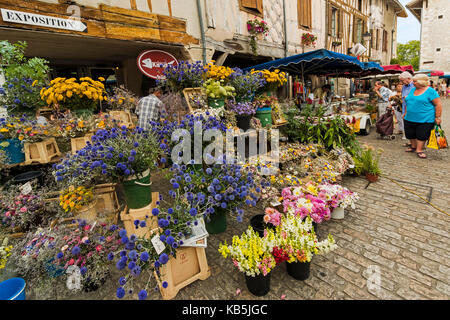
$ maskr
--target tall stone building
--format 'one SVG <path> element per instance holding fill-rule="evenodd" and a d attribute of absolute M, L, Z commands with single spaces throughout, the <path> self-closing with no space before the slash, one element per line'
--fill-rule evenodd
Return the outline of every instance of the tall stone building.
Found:
<path fill-rule="evenodd" d="M 426 69 L 446 71 L 450 71 L 450 0 L 415 0 L 408 3 L 407 7 L 418 20 L 421 24 L 421 38 L 420 61 L 420 69 Z"/>

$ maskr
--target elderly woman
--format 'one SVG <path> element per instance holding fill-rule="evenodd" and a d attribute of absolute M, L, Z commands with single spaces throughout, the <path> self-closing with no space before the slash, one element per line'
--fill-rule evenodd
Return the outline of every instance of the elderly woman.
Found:
<path fill-rule="evenodd" d="M 414 87 L 406 98 L 406 107 L 404 121 L 404 125 L 406 138 L 410 140 L 411 146 L 410 148 L 406 149 L 406 152 L 416 152 L 419 158 L 427 158 L 426 154 L 423 152 L 425 144 L 429 137 L 435 123 L 439 125 L 441 121 L 442 107 L 439 95 L 433 88 L 429 87 L 430 83 L 428 75 L 421 74 L 414 76 L 413 81 Z"/>

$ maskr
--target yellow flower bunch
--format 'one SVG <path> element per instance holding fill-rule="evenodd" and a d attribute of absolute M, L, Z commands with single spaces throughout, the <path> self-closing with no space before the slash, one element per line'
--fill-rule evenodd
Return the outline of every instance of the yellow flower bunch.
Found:
<path fill-rule="evenodd" d="M 234 69 L 233 71 L 230 67 L 220 66 L 218 66 L 214 64 L 215 60 L 211 60 L 211 62 L 206 65 L 207 72 L 206 73 L 206 78 L 209 79 L 220 80 L 224 80 L 228 79 L 230 75 L 234 73 Z"/>
<path fill-rule="evenodd" d="M 69 102 L 74 98 L 86 98 L 93 101 L 104 101 L 106 93 L 104 85 L 102 82 L 93 80 L 89 77 L 84 77 L 79 79 L 73 78 L 68 79 L 59 77 L 51 81 L 49 88 L 42 88 L 40 92 L 41 97 L 48 105 L 63 104 L 63 105 Z"/>
<path fill-rule="evenodd" d="M 66 212 L 74 212 L 80 210 L 84 206 L 92 202 L 93 200 L 93 188 L 88 188 L 81 186 L 77 188 L 71 188 L 61 191 L 59 199 L 60 199 L 60 205 L 64 210 Z"/>
<path fill-rule="evenodd" d="M 270 178 L 271 184 L 280 188 L 290 186 L 298 186 L 302 185 L 302 180 L 299 178 L 295 176 L 289 175 L 280 175 L 276 176 L 272 175 Z"/>
<path fill-rule="evenodd" d="M 276 265 L 275 261 L 271 253 L 272 251 L 275 238 L 273 231 L 269 232 L 266 237 L 262 238 L 250 227 L 240 237 L 236 236 L 232 237 L 232 245 L 227 245 L 226 240 L 223 245 L 221 242 L 218 250 L 224 258 L 231 257 L 235 266 L 242 272 L 244 272 L 249 276 L 259 275 L 260 274 L 267 275 Z"/>
<path fill-rule="evenodd" d="M 287 78 L 285 72 L 280 72 L 279 68 L 272 72 L 266 69 L 262 70 L 256 70 L 252 69 L 251 72 L 252 74 L 259 73 L 262 75 L 268 84 L 269 85 L 278 87 L 283 85 L 287 82 Z"/>
<path fill-rule="evenodd" d="M 5 266 L 9 256 L 11 255 L 11 251 L 13 247 L 12 245 L 8 246 L 8 238 L 4 238 L 4 239 L 0 247 L 0 270 L 4 268 L 5 268 Z"/>

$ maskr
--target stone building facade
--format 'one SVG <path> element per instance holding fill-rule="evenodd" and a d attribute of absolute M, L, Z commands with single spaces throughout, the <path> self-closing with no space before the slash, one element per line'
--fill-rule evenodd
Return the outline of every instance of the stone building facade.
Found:
<path fill-rule="evenodd" d="M 421 24 L 421 38 L 420 61 L 420 69 L 426 69 L 446 71 L 450 71 L 450 21 L 450 0 L 415 0 L 408 3 L 407 7 L 419 21 Z"/>

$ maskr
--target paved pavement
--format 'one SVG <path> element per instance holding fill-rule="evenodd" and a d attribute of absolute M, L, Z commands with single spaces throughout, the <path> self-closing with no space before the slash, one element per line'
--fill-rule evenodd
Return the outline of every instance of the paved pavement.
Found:
<path fill-rule="evenodd" d="M 207 259 L 211 270 L 211 277 L 203 281 L 197 281 L 180 291 L 175 299 L 190 299 L 203 300 L 280 299 L 283 294 L 286 300 L 323 299 L 450 299 L 450 217 L 432 207 L 416 196 L 406 191 L 388 179 L 382 176 L 378 182 L 370 184 L 362 177 L 344 177 L 344 185 L 359 193 L 361 198 L 355 210 L 347 210 L 345 220 L 331 220 L 319 226 L 318 235 L 323 239 L 329 232 L 336 238 L 339 249 L 325 256 L 315 256 L 312 261 L 310 278 L 305 281 L 296 281 L 288 275 L 284 264 L 274 270 L 271 277 L 271 290 L 268 295 L 258 298 L 248 292 L 243 275 L 236 270 L 230 261 L 222 258 L 217 250 L 220 242 L 226 239 L 229 243 L 233 235 L 242 233 L 248 227 L 248 217 L 263 212 L 263 208 L 255 208 L 248 212 L 243 223 L 230 222 L 226 233 L 208 237 Z M 403 140 L 386 141 L 377 139 L 377 135 L 373 132 L 368 136 L 359 138 L 361 142 L 365 142 L 384 149 L 381 165 L 384 174 L 409 189 L 424 197 L 443 210 L 450 214 L 450 181 L 449 177 L 450 151 L 427 151 L 428 159 L 420 159 L 414 154 L 404 152 Z M 99 291 L 80 295 L 69 295 L 63 285 L 44 296 L 30 292 L 30 298 L 87 299 L 115 299 L 115 292 L 120 274 L 115 273 Z M 444 102 L 443 126 L 450 137 L 450 99 Z M 155 182 L 154 187 L 166 193 L 167 184 Z M 149 299 L 162 299 L 158 292 L 153 292 Z M 236 295 L 237 288 L 241 290 L 240 295 Z"/>

